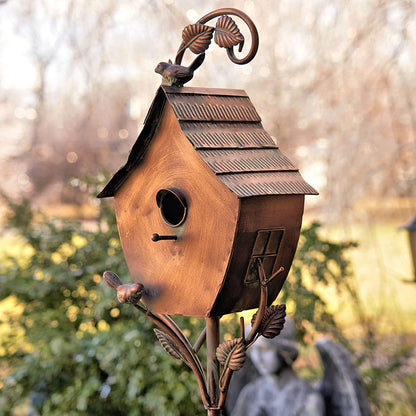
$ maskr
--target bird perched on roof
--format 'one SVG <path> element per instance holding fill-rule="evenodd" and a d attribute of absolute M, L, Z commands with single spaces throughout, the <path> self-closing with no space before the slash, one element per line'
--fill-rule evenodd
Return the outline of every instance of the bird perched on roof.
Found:
<path fill-rule="evenodd" d="M 205 53 L 200 53 L 196 58 L 191 64 L 190 66 L 186 67 L 181 65 L 173 64 L 171 60 L 167 62 L 160 62 L 155 69 L 155 72 L 161 74 L 163 78 L 162 84 L 169 85 L 180 87 L 184 84 L 192 79 L 194 71 L 202 64 L 205 58 Z"/>

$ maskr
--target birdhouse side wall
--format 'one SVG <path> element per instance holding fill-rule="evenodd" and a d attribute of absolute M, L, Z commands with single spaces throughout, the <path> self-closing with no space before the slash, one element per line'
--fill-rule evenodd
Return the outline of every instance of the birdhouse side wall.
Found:
<path fill-rule="evenodd" d="M 285 269 L 269 285 L 269 304 L 276 298 L 287 276 L 295 254 L 299 238 L 304 206 L 304 195 L 271 195 L 245 198 L 240 200 L 240 216 L 232 256 L 224 285 L 217 299 L 211 312 L 211 316 L 219 316 L 224 314 L 258 307 L 260 298 L 260 286 L 257 278 L 253 281 L 256 272 L 249 274 L 249 266 L 254 264 L 253 253 L 258 254 L 262 252 L 270 254 L 269 258 L 263 257 L 267 278 L 281 267 Z M 269 250 L 261 247 L 262 241 L 264 245 L 275 245 Z M 273 261 L 273 268 L 269 266 Z"/>
<path fill-rule="evenodd" d="M 231 255 L 236 230 L 239 207 L 238 199 L 215 175 L 204 162 L 184 135 L 170 105 L 166 104 L 159 128 L 151 142 L 142 160 L 115 195 L 115 208 L 122 246 L 129 269 L 134 282 L 143 283 L 147 290 L 142 300 L 153 312 L 193 316 L 208 316 L 214 302 L 222 285 Z M 186 203 L 187 211 L 183 223 L 175 227 L 168 224 L 164 219 L 156 200 L 156 196 L 161 189 L 172 189 L 181 193 Z M 150 239 L 154 233 L 169 236 L 178 236 L 176 241 L 170 240 L 154 242 Z"/>

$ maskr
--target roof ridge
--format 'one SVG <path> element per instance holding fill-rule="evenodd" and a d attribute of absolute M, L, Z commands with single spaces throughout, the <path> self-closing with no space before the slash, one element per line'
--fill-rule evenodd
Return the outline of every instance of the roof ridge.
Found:
<path fill-rule="evenodd" d="M 218 88 L 196 87 L 178 87 L 163 85 L 161 87 L 167 95 L 172 94 L 178 94 L 178 95 L 182 94 L 203 95 L 219 96 L 240 97 L 245 97 L 249 98 L 247 92 L 241 89 Z"/>
<path fill-rule="evenodd" d="M 233 150 L 263 150 L 261 149 L 268 150 L 270 149 L 275 150 L 280 150 L 278 145 L 250 145 L 248 146 L 240 146 L 220 147 L 194 146 L 195 149 L 199 151 L 216 151 L 222 150 L 220 151 Z"/>
<path fill-rule="evenodd" d="M 227 175 L 236 175 L 245 174 L 245 175 L 261 173 L 263 174 L 280 172 L 285 173 L 294 173 L 299 172 L 299 168 L 287 168 L 289 169 L 275 168 L 276 169 L 270 168 L 272 169 L 264 170 L 260 170 L 240 171 L 216 172 L 214 173 L 218 176 Z"/>

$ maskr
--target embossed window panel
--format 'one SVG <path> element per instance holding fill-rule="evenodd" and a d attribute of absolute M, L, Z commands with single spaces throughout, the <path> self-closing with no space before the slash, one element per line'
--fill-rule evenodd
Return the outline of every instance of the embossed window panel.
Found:
<path fill-rule="evenodd" d="M 245 284 L 253 284 L 259 281 L 258 265 L 257 267 L 258 260 L 262 261 L 266 277 L 267 279 L 272 273 L 277 257 L 284 231 L 283 229 L 274 229 L 272 230 L 259 230 L 257 233 L 256 239 L 254 244 L 249 264 L 244 281 Z"/>

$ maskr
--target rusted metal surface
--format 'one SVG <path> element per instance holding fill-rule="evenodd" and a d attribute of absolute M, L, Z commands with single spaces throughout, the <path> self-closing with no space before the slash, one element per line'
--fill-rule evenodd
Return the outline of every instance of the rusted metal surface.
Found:
<path fill-rule="evenodd" d="M 258 47 L 258 33 L 254 24 L 246 14 L 236 9 L 229 8 L 225 9 L 219 9 L 206 15 L 196 23 L 187 25 L 182 32 L 182 42 L 178 50 L 174 63 L 170 60 L 167 62 L 159 62 L 154 71 L 162 75 L 162 84 L 172 86 L 181 87 L 192 79 L 194 72 L 203 62 L 205 58 L 205 52 L 209 47 L 213 36 L 215 42 L 219 47 L 227 49 L 228 56 L 233 63 L 240 64 L 245 64 L 251 61 L 257 53 Z M 245 40 L 237 25 L 229 15 L 235 15 L 242 19 L 247 25 L 250 31 L 251 37 L 251 47 L 247 55 L 242 58 L 237 58 L 234 53 L 233 46 L 238 46 L 241 53 Z M 198 55 L 194 61 L 188 66 L 181 65 L 182 59 L 185 51 L 189 49 L 193 53 Z M 215 27 L 204 24 L 215 17 L 220 17 L 217 22 Z"/>
<path fill-rule="evenodd" d="M 207 166 L 184 135 L 171 107 L 167 104 L 157 132 L 146 152 L 144 158 L 128 177 L 116 194 L 114 200 L 118 227 L 123 250 L 133 281 L 144 284 L 150 291 L 143 296 L 143 301 L 153 312 L 195 316 L 209 316 L 213 304 L 221 288 L 233 248 L 233 239 L 237 226 L 239 207 L 238 197 L 219 181 Z M 168 213 L 163 211 L 164 206 L 156 196 L 167 190 L 176 194 L 180 191 L 187 209 L 185 220 L 178 226 Z M 150 241 L 154 233 L 163 236 L 176 235 L 178 240 L 154 242 Z"/>
<path fill-rule="evenodd" d="M 224 91 L 222 95 L 209 95 L 207 90 L 204 94 L 192 93 L 189 87 L 186 94 L 181 94 L 171 89 L 165 90 L 169 104 L 171 104 L 180 123 L 183 132 L 205 162 L 224 184 L 239 197 L 248 197 L 257 195 L 290 194 L 316 194 L 315 190 L 305 182 L 298 171 L 288 158 L 281 153 L 272 137 L 264 130 L 260 122 L 261 120 L 248 97 L 240 93 L 234 97 L 232 90 Z M 227 108 L 227 112 L 222 114 L 218 112 L 218 108 Z M 225 114 L 228 120 L 222 119 Z M 198 112 L 197 108 L 205 108 Z M 185 108 L 189 111 L 181 111 Z"/>
<path fill-rule="evenodd" d="M 178 236 L 174 235 L 166 235 L 162 236 L 156 233 L 153 233 L 151 239 L 154 243 L 155 242 L 167 240 L 177 240 Z"/>
<path fill-rule="evenodd" d="M 280 151 L 275 141 L 264 129 L 260 122 L 260 118 L 246 94 L 240 89 L 233 97 L 233 90 L 214 89 L 211 96 L 210 89 L 176 88 L 162 86 L 158 91 L 145 122 L 144 127 L 132 149 L 127 162 L 115 175 L 99 195 L 99 197 L 113 196 L 130 174 L 142 161 L 159 125 L 162 113 L 160 109 L 169 104 L 174 112 L 183 133 L 191 143 L 202 158 L 223 183 L 240 197 L 246 197 L 258 195 L 287 194 L 318 194 L 315 190 L 305 182 L 294 165 Z M 226 115 L 230 118 L 225 120 L 221 118 Z"/>
<path fill-rule="evenodd" d="M 282 267 L 284 269 L 268 286 L 268 296 L 267 303 L 270 304 L 277 296 L 286 278 L 293 260 L 300 233 L 304 202 L 304 195 L 267 195 L 250 197 L 240 199 L 239 216 L 236 233 L 234 237 L 234 245 L 223 286 L 217 297 L 210 313 L 213 316 L 220 316 L 228 313 L 256 307 L 259 303 L 260 290 L 258 281 L 246 281 L 245 279 L 250 270 L 253 251 L 256 255 L 255 246 L 259 230 L 269 231 L 282 230 L 281 241 L 276 248 L 277 252 L 272 265 L 265 264 L 266 280 Z M 259 277 L 256 271 L 254 278 Z"/>
<path fill-rule="evenodd" d="M 193 94 L 191 86 L 187 88 L 188 92 L 184 95 L 181 89 L 176 89 L 176 91 L 171 88 L 163 88 L 179 121 L 220 121 L 231 122 L 235 121 L 256 122 L 260 122 L 261 119 L 246 93 L 243 95 L 240 93 L 235 95 L 233 90 L 228 89 L 224 89 L 222 94 L 209 94 L 209 90 L 203 94 L 199 94 L 196 90 Z"/>
<path fill-rule="evenodd" d="M 207 380 L 208 392 L 210 397 L 211 403 L 218 403 L 220 393 L 218 384 L 219 378 L 220 367 L 219 362 L 216 355 L 217 349 L 220 343 L 220 321 L 219 317 L 210 317 L 206 319 L 206 336 L 207 358 Z"/>
<path fill-rule="evenodd" d="M 249 264 L 244 281 L 245 284 L 256 284 L 259 280 L 257 265 L 259 260 L 261 259 L 266 276 L 273 276 L 273 270 L 276 265 L 277 257 L 284 232 L 284 229 L 274 229 L 272 230 L 259 230 L 253 247 Z M 280 271 L 284 271 L 284 269 Z"/>
<path fill-rule="evenodd" d="M 186 86 L 179 88 L 172 86 L 163 85 L 163 89 L 166 94 L 174 94 L 179 93 L 182 95 L 190 94 L 193 95 L 200 95 L 217 96 L 248 97 L 247 94 L 244 90 L 240 89 L 213 88 L 203 87 L 186 87 Z"/>
<path fill-rule="evenodd" d="M 208 108 L 219 101 L 223 103 L 242 103 L 249 108 L 253 105 L 241 89 L 233 96 L 233 90 L 215 90 L 186 88 L 184 94 L 180 94 L 181 89 L 162 86 L 158 92 L 145 123 L 145 127 L 133 147 L 126 164 L 114 177 L 100 195 L 115 195 L 116 215 L 124 253 L 134 281 L 152 286 L 152 296 L 144 295 L 144 302 L 156 312 L 200 316 L 213 316 L 254 307 L 258 301 L 257 287 L 243 282 L 250 268 L 251 255 L 258 229 L 287 229 L 273 264 L 265 263 L 267 273 L 272 275 L 280 266 L 285 269 L 270 287 L 270 294 L 277 295 L 290 267 L 299 234 L 303 207 L 303 195 L 317 193 L 302 178 L 295 166 L 280 151 L 274 140 L 263 128 L 259 121 L 211 121 L 179 120 L 172 102 L 189 104 L 207 102 Z M 165 211 L 160 199 L 162 195 L 183 195 L 182 213 Z M 156 234 L 173 240 L 155 244 L 148 244 Z M 253 198 L 252 209 L 243 201 Z M 279 199 L 299 195 L 297 199 Z M 294 241 L 288 241 L 288 232 Z"/>
<path fill-rule="evenodd" d="M 194 72 L 203 62 L 205 58 L 205 54 L 201 54 L 187 67 L 173 64 L 170 62 L 160 62 L 155 69 L 155 72 L 162 75 L 162 84 L 167 85 L 183 86 L 185 83 L 190 81 L 193 77 Z"/>

